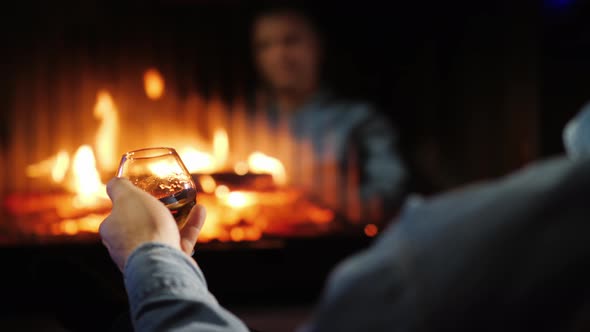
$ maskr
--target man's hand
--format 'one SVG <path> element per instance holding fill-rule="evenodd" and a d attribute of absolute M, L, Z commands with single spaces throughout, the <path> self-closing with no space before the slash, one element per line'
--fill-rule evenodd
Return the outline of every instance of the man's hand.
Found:
<path fill-rule="evenodd" d="M 118 267 L 123 270 L 128 257 L 137 247 L 146 242 L 159 242 L 181 250 L 190 256 L 205 219 L 205 211 L 202 206 L 196 205 L 189 214 L 187 222 L 183 229 L 179 231 L 175 221 L 168 209 L 154 197 L 134 186 L 127 179 L 113 178 L 107 185 L 107 192 L 113 203 L 113 208 L 110 215 L 101 223 L 99 231 L 103 242 L 109 252 L 111 257 Z"/>

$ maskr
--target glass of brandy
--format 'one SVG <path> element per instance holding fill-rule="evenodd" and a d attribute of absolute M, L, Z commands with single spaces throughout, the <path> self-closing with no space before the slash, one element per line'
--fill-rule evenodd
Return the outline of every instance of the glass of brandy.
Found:
<path fill-rule="evenodd" d="M 128 179 L 136 186 L 152 195 L 162 202 L 171 212 L 179 228 L 179 229 L 185 226 L 189 212 L 196 203 L 196 188 L 191 176 L 186 167 L 177 153 L 173 148 L 161 147 L 148 148 L 126 152 L 122 157 L 120 165 L 117 173 L 117 177 Z"/>

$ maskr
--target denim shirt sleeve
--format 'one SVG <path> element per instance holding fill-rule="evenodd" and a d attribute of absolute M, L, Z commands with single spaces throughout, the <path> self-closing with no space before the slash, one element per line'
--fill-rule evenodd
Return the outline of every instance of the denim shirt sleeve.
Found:
<path fill-rule="evenodd" d="M 208 331 L 212 332 L 233 331 L 248 331 L 245 325 L 236 317 L 220 306 L 212 294 L 208 291 L 205 279 L 197 264 L 176 249 L 162 244 L 154 243 L 147 243 L 137 248 L 129 258 L 124 270 L 125 282 L 130 304 L 132 321 L 136 331 L 168 331 L 172 332 L 183 331 Z"/>

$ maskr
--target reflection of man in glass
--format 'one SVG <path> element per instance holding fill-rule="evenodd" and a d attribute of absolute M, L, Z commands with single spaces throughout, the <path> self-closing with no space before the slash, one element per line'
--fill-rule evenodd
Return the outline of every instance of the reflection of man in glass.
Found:
<path fill-rule="evenodd" d="M 364 202 L 376 197 L 391 203 L 401 198 L 406 173 L 400 159 L 395 151 L 396 134 L 385 119 L 381 117 L 367 104 L 336 99 L 321 83 L 320 70 L 323 55 L 321 38 L 311 19 L 296 8 L 286 7 L 277 7 L 259 13 L 253 22 L 252 39 L 256 66 L 271 100 L 268 111 L 271 117 L 286 117 L 293 135 L 300 140 L 310 140 L 313 146 L 316 168 L 332 163 L 342 167 L 346 165 L 349 152 L 354 150 L 360 171 L 360 195 Z"/>

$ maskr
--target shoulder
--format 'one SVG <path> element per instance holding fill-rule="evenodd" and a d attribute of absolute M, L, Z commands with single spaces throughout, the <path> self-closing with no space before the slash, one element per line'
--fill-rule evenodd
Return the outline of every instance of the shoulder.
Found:
<path fill-rule="evenodd" d="M 325 96 L 321 101 L 321 106 L 322 112 L 330 113 L 332 118 L 337 122 L 346 123 L 351 127 L 361 129 L 367 127 L 381 127 L 393 129 L 393 125 L 389 119 L 372 103 L 368 101 L 344 98 L 333 95 Z"/>
<path fill-rule="evenodd" d="M 353 99 L 349 99 L 341 97 L 334 95 L 330 95 L 325 97 L 323 101 L 324 105 L 336 111 L 340 112 L 340 114 L 346 114 L 349 116 L 355 116 L 361 118 L 368 118 L 380 116 L 375 105 L 367 101 Z"/>
<path fill-rule="evenodd" d="M 415 248 L 433 248 L 446 243 L 454 243 L 455 248 L 459 246 L 467 250 L 471 246 L 475 247 L 496 236 L 504 237 L 511 232 L 537 225 L 539 228 L 544 219 L 553 220 L 562 216 L 580 219 L 581 215 L 573 216 L 587 206 L 584 197 L 590 196 L 590 158 L 575 160 L 564 157 L 544 161 L 534 163 L 516 172 L 495 180 L 476 183 L 424 200 L 420 204 L 404 207 L 398 220 L 391 229 L 385 231 L 379 242 L 404 241 L 411 239 L 427 246 L 419 245 Z"/>

